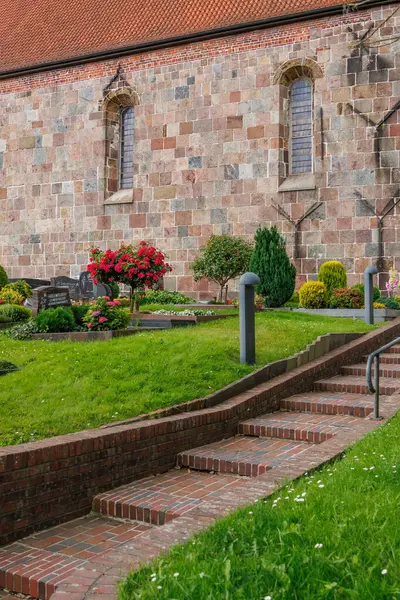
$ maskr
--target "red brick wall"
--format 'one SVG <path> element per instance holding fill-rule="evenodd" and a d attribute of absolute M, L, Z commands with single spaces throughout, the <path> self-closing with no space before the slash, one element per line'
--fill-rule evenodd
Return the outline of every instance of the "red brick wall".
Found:
<path fill-rule="evenodd" d="M 0 261 L 13 277 L 49 277 L 60 274 L 77 276 L 87 263 L 89 246 L 116 247 L 123 241 L 154 240 L 168 255 L 174 269 L 165 286 L 203 297 L 211 296 L 207 282 L 193 283 L 190 266 L 200 247 L 212 233 L 230 233 L 251 238 L 259 225 L 276 224 L 287 238 L 289 253 L 293 256 L 294 229 L 273 207 L 279 203 L 295 221 L 316 201 L 323 202 L 319 209 L 303 222 L 299 258 L 295 261 L 300 281 L 314 276 L 319 265 L 326 259 L 341 259 L 347 268 L 350 284 L 360 281 L 364 267 L 377 261 L 377 220 L 356 196 L 361 193 L 379 212 L 400 186 L 400 156 L 399 115 L 394 113 L 382 130 L 381 151 L 378 162 L 374 152 L 373 128 L 368 122 L 378 122 L 400 96 L 400 58 L 392 46 L 361 52 L 351 46 L 355 38 L 390 15 L 392 6 L 268 29 L 119 59 L 127 83 L 136 89 L 139 103 L 135 108 L 135 185 L 130 203 L 107 205 L 105 159 L 106 147 L 103 90 L 117 70 L 117 59 L 0 81 L 1 136 L 0 141 Z M 315 80 L 314 125 L 316 190 L 279 192 L 285 173 L 287 93 L 274 79 L 285 61 L 310 59 L 319 66 L 324 76 Z M 384 234 L 386 266 L 393 260 L 400 269 L 399 217 L 397 208 L 385 220 Z M 391 19 L 377 35 L 392 35 L 399 26 L 399 17 Z M 324 112 L 322 141 L 319 108 Z"/>

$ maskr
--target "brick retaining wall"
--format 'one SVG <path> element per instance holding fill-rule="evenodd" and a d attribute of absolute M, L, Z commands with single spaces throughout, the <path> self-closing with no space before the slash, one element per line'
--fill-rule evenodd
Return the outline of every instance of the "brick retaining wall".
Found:
<path fill-rule="evenodd" d="M 108 429 L 95 429 L 0 449 L 0 543 L 5 544 L 36 531 L 90 512 L 93 495 L 148 475 L 166 471 L 176 465 L 176 453 L 234 435 L 240 420 L 278 409 L 281 399 L 295 393 L 309 390 L 315 380 L 334 374 L 340 365 L 347 364 L 400 335 L 400 318 L 390 324 L 370 333 L 310 363 L 236 396 L 214 407 L 159 419 L 118 426 Z"/>

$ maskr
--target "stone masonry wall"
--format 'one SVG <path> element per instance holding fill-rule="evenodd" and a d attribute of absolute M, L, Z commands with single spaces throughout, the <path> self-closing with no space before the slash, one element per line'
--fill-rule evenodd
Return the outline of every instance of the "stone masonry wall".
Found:
<path fill-rule="evenodd" d="M 153 240 L 167 254 L 174 269 L 165 286 L 203 298 L 211 296 L 207 282 L 193 283 L 190 266 L 199 248 L 213 232 L 252 237 L 258 225 L 276 224 L 287 238 L 289 254 L 293 256 L 294 228 L 273 206 L 279 204 L 294 221 L 318 200 L 323 203 L 301 226 L 299 257 L 295 260 L 300 282 L 315 277 L 318 266 L 326 259 L 342 259 L 349 274 L 349 284 L 358 282 L 365 267 L 376 262 L 378 251 L 377 219 L 359 198 L 364 196 L 378 213 L 398 192 L 400 185 L 400 111 L 396 111 L 379 130 L 379 153 L 376 149 L 375 126 L 400 98 L 400 42 L 361 49 L 351 45 L 372 26 L 380 23 L 393 12 L 395 5 L 198 43 L 120 59 L 124 79 L 135 91 L 135 185 L 131 203 L 106 204 L 106 113 L 103 101 L 105 88 L 117 70 L 117 59 L 0 81 L 0 261 L 12 277 L 76 276 L 85 269 L 91 245 L 116 248 L 123 241 Z M 286 176 L 288 91 L 279 75 L 288 60 L 297 65 L 301 60 L 317 66 L 321 74 L 314 81 L 314 153 L 315 189 L 278 191 Z M 383 235 L 386 266 L 393 260 L 400 270 L 400 208 L 395 208 L 385 217 Z M 373 39 L 391 36 L 400 26 L 400 15 L 385 22 Z"/>

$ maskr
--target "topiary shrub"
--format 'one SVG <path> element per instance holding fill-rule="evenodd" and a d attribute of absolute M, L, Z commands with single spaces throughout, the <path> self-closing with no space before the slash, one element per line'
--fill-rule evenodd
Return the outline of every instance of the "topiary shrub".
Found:
<path fill-rule="evenodd" d="M 299 299 L 301 307 L 306 308 L 312 309 L 325 308 L 327 305 L 327 298 L 328 298 L 326 285 L 322 282 L 316 281 L 310 281 L 303 284 L 299 290 Z"/>
<path fill-rule="evenodd" d="M 248 270 L 251 256 L 252 256 L 253 246 L 250 242 L 240 237 L 225 234 L 221 235 L 212 235 L 207 242 L 205 246 L 200 249 L 200 253 L 193 263 L 192 266 L 195 282 L 204 278 L 216 283 L 220 286 L 218 299 L 222 302 L 223 292 L 225 287 L 229 281 L 243 274 Z"/>
<path fill-rule="evenodd" d="M 35 319 L 36 325 L 40 332 L 45 333 L 53 333 L 75 331 L 76 326 L 72 310 L 70 307 L 56 307 L 56 308 L 44 310 L 38 313 Z"/>
<path fill-rule="evenodd" d="M 76 304 L 71 306 L 75 322 L 79 327 L 84 327 L 84 322 L 83 320 L 89 310 L 90 308 L 91 310 L 91 305 L 83 303 L 84 304 Z M 128 307 L 129 305 L 129 298 L 128 300 Z"/>
<path fill-rule="evenodd" d="M 355 309 L 362 308 L 364 301 L 363 295 L 359 289 L 347 288 L 337 288 L 333 290 L 332 295 L 330 299 L 330 308 L 344 308 Z"/>
<path fill-rule="evenodd" d="M 296 269 L 291 263 L 286 252 L 286 243 L 284 238 L 277 230 L 275 226 L 269 229 L 264 227 L 258 229 L 255 235 L 255 246 L 250 263 L 250 270 L 259 276 L 261 283 L 256 288 L 257 293 L 264 297 L 266 307 L 279 307 L 283 305 L 291 298 L 295 287 Z"/>
<path fill-rule="evenodd" d="M 17 305 L 8 304 L 0 305 L 0 322 L 7 323 L 27 322 L 32 316 L 31 310 L 23 306 Z"/>
<path fill-rule="evenodd" d="M 8 284 L 8 277 L 6 272 L 4 268 L 0 265 L 0 289 L 1 289 L 6 285 Z"/>
<path fill-rule="evenodd" d="M 24 298 L 17 290 L 11 289 L 7 287 L 3 287 L 0 292 L 0 302 L 3 304 L 9 304 L 20 305 L 24 302 Z"/>
<path fill-rule="evenodd" d="M 321 265 L 318 275 L 318 280 L 326 285 L 329 298 L 331 296 L 334 289 L 339 288 L 347 288 L 347 278 L 346 271 L 344 266 L 341 262 L 337 261 L 327 261 Z"/>
<path fill-rule="evenodd" d="M 380 291 L 378 287 L 379 286 L 373 286 L 373 301 L 376 302 L 380 297 Z M 351 289 L 356 289 L 360 291 L 364 299 L 365 293 L 364 288 L 364 284 L 356 284 L 351 287 Z"/>

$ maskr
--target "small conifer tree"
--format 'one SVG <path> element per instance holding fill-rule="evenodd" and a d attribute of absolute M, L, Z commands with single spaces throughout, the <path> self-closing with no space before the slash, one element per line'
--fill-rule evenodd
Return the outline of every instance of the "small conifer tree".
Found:
<path fill-rule="evenodd" d="M 255 234 L 255 245 L 250 264 L 250 270 L 259 276 L 261 282 L 256 291 L 265 298 L 265 305 L 269 307 L 280 307 L 291 298 L 295 287 L 296 269 L 291 263 L 286 252 L 286 245 L 285 240 L 282 235 L 278 232 L 274 225 L 272 228 L 260 227 Z"/>

